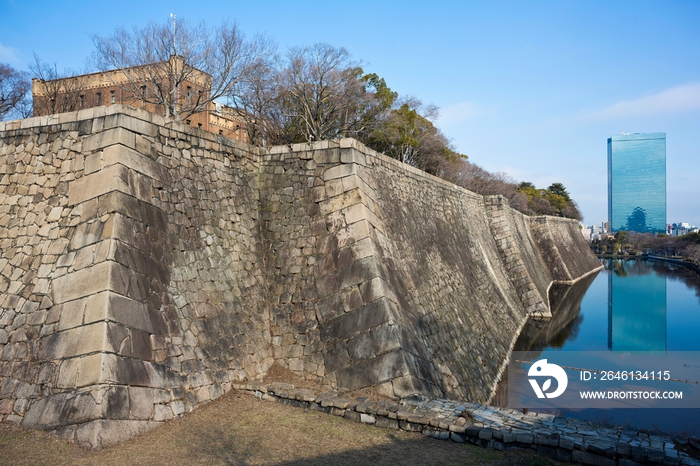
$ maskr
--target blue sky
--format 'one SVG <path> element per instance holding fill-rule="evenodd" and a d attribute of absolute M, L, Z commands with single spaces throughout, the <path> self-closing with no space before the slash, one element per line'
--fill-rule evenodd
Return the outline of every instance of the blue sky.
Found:
<path fill-rule="evenodd" d="M 607 218 L 606 140 L 610 135 L 625 132 L 667 132 L 667 164 L 668 222 L 686 221 L 700 227 L 700 1 L 523 1 L 515 2 L 417 1 L 356 1 L 352 2 L 272 1 L 245 2 L 181 1 L 60 2 L 13 0 L 0 0 L 0 61 L 25 69 L 34 54 L 63 68 L 83 70 L 93 49 L 90 34 L 107 34 L 118 26 L 142 26 L 150 20 L 167 22 L 170 14 L 215 25 L 223 19 L 236 20 L 247 34 L 263 33 L 275 39 L 282 51 L 289 46 L 325 42 L 344 47 L 370 71 L 384 77 L 391 88 L 403 95 L 412 95 L 442 108 L 438 126 L 469 159 L 489 170 L 505 172 L 518 181 L 530 181 L 543 188 L 554 182 L 563 182 L 580 206 L 587 224 L 599 223 Z"/>

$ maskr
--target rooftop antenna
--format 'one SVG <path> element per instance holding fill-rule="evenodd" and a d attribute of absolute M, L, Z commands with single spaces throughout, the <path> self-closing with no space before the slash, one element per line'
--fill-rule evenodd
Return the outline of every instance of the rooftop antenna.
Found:
<path fill-rule="evenodd" d="M 170 12 L 170 16 L 172 19 L 172 51 L 171 60 L 172 64 L 169 66 L 173 66 L 175 69 L 173 73 L 172 85 L 173 105 L 173 110 L 177 109 L 177 105 L 179 98 L 177 85 L 175 76 L 177 75 L 176 44 L 175 38 L 176 30 L 176 15 Z M 175 112 L 172 113 L 175 114 Z"/>
<path fill-rule="evenodd" d="M 176 31 L 176 15 L 172 13 L 170 13 L 170 17 L 172 20 L 172 55 L 176 55 L 175 37 Z"/>

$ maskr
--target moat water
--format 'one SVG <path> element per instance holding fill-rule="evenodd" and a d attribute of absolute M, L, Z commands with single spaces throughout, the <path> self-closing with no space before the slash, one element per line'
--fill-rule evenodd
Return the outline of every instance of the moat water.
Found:
<path fill-rule="evenodd" d="M 571 287 L 555 286 L 549 291 L 554 317 L 545 324 L 533 322 L 527 324 L 515 346 L 515 351 L 538 351 L 543 359 L 549 354 L 562 351 L 611 351 L 615 352 L 648 351 L 673 357 L 672 351 L 700 351 L 700 275 L 689 269 L 663 262 L 603 260 L 604 269 L 595 275 L 587 277 Z M 598 422 L 631 426 L 675 434 L 700 435 L 700 409 L 596 409 L 558 410 L 569 416 Z"/>

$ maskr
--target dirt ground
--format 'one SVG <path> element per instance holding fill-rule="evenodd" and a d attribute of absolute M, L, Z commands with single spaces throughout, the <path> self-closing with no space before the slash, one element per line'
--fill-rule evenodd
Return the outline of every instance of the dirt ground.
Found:
<path fill-rule="evenodd" d="M 0 465 L 170 465 L 174 464 L 211 465 L 475 465 L 535 466 L 560 464 L 538 455 L 518 452 L 504 453 L 449 441 L 436 440 L 414 433 L 384 429 L 352 422 L 339 417 L 258 399 L 247 393 L 232 391 L 222 397 L 141 436 L 99 451 L 89 451 L 43 432 L 24 429 L 10 424 L 0 424 Z M 322 387 L 304 381 L 278 366 L 273 366 L 263 382 L 286 382 L 321 393 Z M 359 392 L 351 395 L 368 395 L 379 398 L 377 393 Z"/>
<path fill-rule="evenodd" d="M 348 421 L 338 417 L 257 399 L 246 393 L 232 391 L 211 403 L 130 441 L 99 451 L 89 451 L 41 432 L 28 430 L 9 424 L 0 424 L 0 465 L 168 465 L 177 464 L 228 465 L 424 465 L 552 465 L 557 463 L 534 454 L 497 452 L 469 445 L 431 439 L 415 433 L 382 429 Z"/>

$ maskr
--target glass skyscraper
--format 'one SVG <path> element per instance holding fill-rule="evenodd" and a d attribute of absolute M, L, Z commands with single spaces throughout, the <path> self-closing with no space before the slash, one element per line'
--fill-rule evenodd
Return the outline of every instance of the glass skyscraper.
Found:
<path fill-rule="evenodd" d="M 614 232 L 622 230 L 641 232 L 662 233 L 666 232 L 666 133 L 650 133 L 648 134 L 623 134 L 611 136 L 608 140 L 608 218 L 610 229 Z"/>

